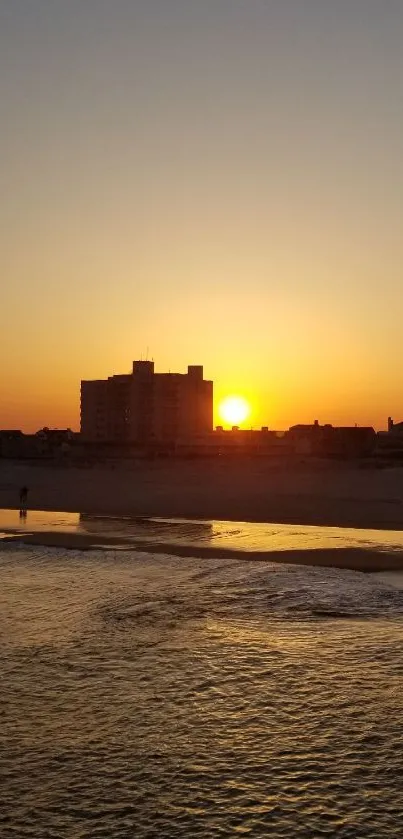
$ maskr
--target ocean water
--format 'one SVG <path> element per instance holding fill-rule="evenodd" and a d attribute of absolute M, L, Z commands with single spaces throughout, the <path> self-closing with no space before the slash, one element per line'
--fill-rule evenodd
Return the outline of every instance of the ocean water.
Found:
<path fill-rule="evenodd" d="M 98 550 L 85 552 L 3 545 L 0 551 L 0 837 L 24 839 L 154 839 L 240 836 L 306 839 L 325 837 L 380 839 L 403 836 L 403 591 L 397 587 L 399 578 L 337 570 L 241 560 L 188 559 L 132 551 Z"/>

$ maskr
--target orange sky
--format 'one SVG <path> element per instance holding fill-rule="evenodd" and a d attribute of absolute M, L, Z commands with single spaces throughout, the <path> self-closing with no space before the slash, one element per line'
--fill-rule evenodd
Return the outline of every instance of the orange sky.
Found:
<path fill-rule="evenodd" d="M 403 165 L 401 157 L 403 73 L 403 6 L 362 0 L 324 4 L 318 0 L 284 0 L 280 3 L 233 0 L 193 4 L 180 0 L 104 4 L 96 0 L 58 4 L 37 0 L 31 4 L 4 4 L 0 10 L 0 80 L 3 120 L 0 166 L 3 198 L 0 210 L 1 323 L 0 426 L 35 430 L 43 425 L 79 428 L 79 380 L 128 371 L 134 358 L 153 356 L 157 370 L 185 371 L 188 363 L 204 365 L 205 375 L 215 381 L 216 405 L 226 394 L 243 394 L 252 404 L 251 425 L 279 428 L 306 421 L 386 425 L 387 414 L 403 419 L 401 341 Z"/>

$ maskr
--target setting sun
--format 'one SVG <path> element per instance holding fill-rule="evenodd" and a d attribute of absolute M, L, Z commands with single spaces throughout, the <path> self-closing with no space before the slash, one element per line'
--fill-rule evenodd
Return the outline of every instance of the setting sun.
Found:
<path fill-rule="evenodd" d="M 219 406 L 219 413 L 224 422 L 231 425 L 238 425 L 246 420 L 250 413 L 250 406 L 246 400 L 242 397 L 232 396 L 224 399 Z"/>

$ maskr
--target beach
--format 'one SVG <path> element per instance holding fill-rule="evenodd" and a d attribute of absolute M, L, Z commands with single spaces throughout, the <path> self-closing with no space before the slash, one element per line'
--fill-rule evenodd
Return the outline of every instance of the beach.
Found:
<path fill-rule="evenodd" d="M 87 550 L 100 545 L 164 553 L 187 557 L 195 554 L 205 558 L 240 558 L 245 552 L 243 543 L 194 538 L 177 540 L 177 528 L 156 528 L 149 521 L 156 519 L 200 521 L 200 525 L 211 522 L 233 523 L 271 523 L 331 528 L 354 528 L 363 531 L 403 531 L 403 470 L 398 468 L 378 469 L 357 464 L 322 461 L 215 460 L 191 461 L 181 460 L 143 461 L 107 466 L 78 467 L 60 464 L 49 465 L 6 461 L 0 462 L 0 508 L 18 508 L 18 490 L 24 484 L 29 488 L 28 501 L 29 510 L 56 511 L 81 515 L 81 526 L 72 531 L 45 522 L 38 532 L 31 532 L 29 517 L 21 533 L 13 533 L 8 522 L 5 539 L 17 539 L 24 544 Z M 403 570 L 403 549 L 395 544 L 392 549 L 372 537 L 357 544 L 351 536 L 343 542 L 309 544 L 308 536 L 279 550 L 272 532 L 268 531 L 257 547 L 255 534 L 248 534 L 246 539 L 248 560 L 266 559 L 276 562 L 346 568 L 358 571 Z M 136 534 L 129 534 L 127 525 L 100 526 L 101 517 L 135 521 Z"/>
<path fill-rule="evenodd" d="M 142 461 L 116 465 L 84 467 L 25 463 L 20 461 L 0 461 L 0 507 L 17 508 L 19 488 L 25 484 L 29 489 L 28 505 L 31 509 L 68 511 L 102 515 L 117 515 L 266 522 L 289 522 L 303 524 L 371 528 L 403 529 L 403 468 L 380 469 L 368 464 L 328 461 L 288 461 L 284 459 L 218 459 Z"/>

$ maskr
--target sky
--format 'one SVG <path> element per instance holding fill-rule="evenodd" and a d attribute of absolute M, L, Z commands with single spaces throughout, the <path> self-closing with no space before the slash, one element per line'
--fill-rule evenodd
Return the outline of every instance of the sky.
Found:
<path fill-rule="evenodd" d="M 227 394 L 241 395 L 251 401 L 250 425 L 283 429 L 296 422 L 314 421 L 385 427 L 388 414 L 403 420 L 403 375 L 401 368 L 403 237 L 403 2 L 395 0 L 82 0 L 0 0 L 0 300 L 0 428 L 79 427 L 79 381 L 130 371 L 133 358 L 154 358 L 157 371 L 185 372 L 188 364 L 204 364 L 205 376 L 214 380 L 216 407 Z"/>

